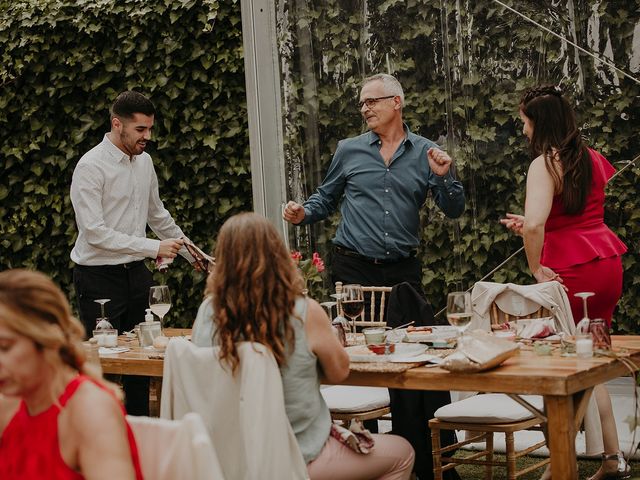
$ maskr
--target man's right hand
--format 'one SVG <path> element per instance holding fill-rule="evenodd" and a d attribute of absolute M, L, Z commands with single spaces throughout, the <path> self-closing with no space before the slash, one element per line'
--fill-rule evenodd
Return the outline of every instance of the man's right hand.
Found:
<path fill-rule="evenodd" d="M 160 242 L 160 246 L 158 252 L 158 257 L 169 258 L 174 258 L 176 257 L 184 242 L 182 239 L 165 239 Z"/>
<path fill-rule="evenodd" d="M 305 211 L 303 206 L 293 201 L 289 201 L 283 210 L 283 218 L 287 221 L 294 224 L 298 224 L 304 220 L 305 216 Z"/>

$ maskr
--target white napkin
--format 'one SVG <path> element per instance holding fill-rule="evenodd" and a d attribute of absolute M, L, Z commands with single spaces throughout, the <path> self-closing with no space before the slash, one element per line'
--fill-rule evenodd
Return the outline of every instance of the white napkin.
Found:
<path fill-rule="evenodd" d="M 130 349 L 127 347 L 99 347 L 99 355 L 108 355 L 117 354 L 129 351 Z"/>
<path fill-rule="evenodd" d="M 390 355 L 388 360 L 392 363 L 405 363 L 422 362 L 426 362 L 436 364 L 440 364 L 443 360 L 442 358 L 431 354 L 423 353 L 423 354 L 411 356 L 401 355 Z"/>

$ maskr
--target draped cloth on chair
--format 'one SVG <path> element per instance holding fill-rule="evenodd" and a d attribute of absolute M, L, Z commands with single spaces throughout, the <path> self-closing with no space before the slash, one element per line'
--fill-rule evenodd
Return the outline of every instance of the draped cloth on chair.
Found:
<path fill-rule="evenodd" d="M 161 418 L 180 419 L 187 413 L 194 411 L 201 415 L 208 429 L 219 457 L 225 479 L 261 480 L 269 478 L 287 480 L 308 479 L 306 466 L 286 414 L 280 372 L 273 355 L 262 344 L 247 342 L 236 343 L 240 360 L 236 373 L 232 375 L 230 367 L 221 364 L 218 357 L 220 347 L 198 347 L 181 338 L 171 338 L 165 354 L 161 409 Z"/>
<path fill-rule="evenodd" d="M 474 286 L 472 292 L 472 301 L 473 317 L 469 330 L 480 329 L 491 331 L 491 310 L 492 304 L 496 303 L 498 307 L 512 315 L 520 317 L 531 314 L 540 307 L 546 308 L 552 315 L 557 332 L 564 332 L 571 335 L 575 334 L 575 325 L 568 298 L 560 283 L 554 281 L 528 285 L 519 285 L 511 283 L 477 282 Z"/>

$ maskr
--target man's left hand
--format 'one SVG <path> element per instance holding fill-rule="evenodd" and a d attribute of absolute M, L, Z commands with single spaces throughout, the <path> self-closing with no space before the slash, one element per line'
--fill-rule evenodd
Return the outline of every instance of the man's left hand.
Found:
<path fill-rule="evenodd" d="M 432 171 L 438 176 L 444 176 L 449 171 L 452 161 L 451 157 L 445 152 L 439 149 L 434 148 L 430 148 L 427 153 L 427 157 L 429 165 Z"/>

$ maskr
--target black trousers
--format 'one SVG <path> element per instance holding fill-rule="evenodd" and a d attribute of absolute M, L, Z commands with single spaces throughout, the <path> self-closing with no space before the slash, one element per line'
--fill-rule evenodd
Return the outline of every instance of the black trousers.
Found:
<path fill-rule="evenodd" d="M 392 418 L 392 433 L 399 435 L 411 443 L 416 453 L 414 470 L 419 480 L 433 479 L 433 464 L 431 434 L 428 423 L 436 409 L 451 402 L 449 392 L 437 391 L 418 391 L 389 389 L 391 402 L 390 403 Z M 332 282 L 340 281 L 370 286 L 392 286 L 406 281 L 424 298 L 421 282 L 422 270 L 419 260 L 414 257 L 409 257 L 393 263 L 375 264 L 368 260 L 341 254 L 335 251 L 332 263 Z M 442 446 L 455 444 L 454 432 L 443 431 Z M 456 479 L 460 477 L 453 468 L 445 472 L 444 479 Z"/>
<path fill-rule="evenodd" d="M 112 325 L 121 333 L 132 329 L 139 323 L 144 321 L 145 309 L 148 308 L 149 288 L 154 284 L 151 273 L 142 261 L 121 265 L 86 266 L 78 265 L 74 268 L 73 277 L 78 304 L 80 319 L 85 328 L 87 337 L 91 336 L 96 324 L 96 318 L 100 316 L 100 305 L 93 300 L 99 299 L 111 299 L 105 306 L 105 313 Z M 149 377 L 135 376 L 122 376 L 122 382 L 125 395 L 125 408 L 130 415 L 149 415 Z"/>

